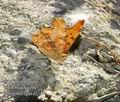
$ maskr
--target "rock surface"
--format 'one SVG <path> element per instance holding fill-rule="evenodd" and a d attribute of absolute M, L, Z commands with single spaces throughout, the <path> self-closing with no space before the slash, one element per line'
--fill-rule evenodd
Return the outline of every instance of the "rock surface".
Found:
<path fill-rule="evenodd" d="M 34 32 L 44 25 L 50 25 L 52 18 L 60 16 L 64 18 L 67 24 L 68 25 L 72 25 L 80 19 L 85 19 L 85 27 L 82 32 L 82 34 L 86 34 L 90 37 L 94 37 L 99 42 L 103 43 L 108 46 L 110 46 L 112 50 L 120 56 L 120 10 L 119 6 L 120 6 L 119 0 L 99 0 L 61 0 L 0 0 L 0 63 L 0 102 L 39 102 L 37 101 L 47 102 L 97 102 L 101 101 L 106 102 L 120 102 L 120 66 L 114 61 L 112 59 L 110 55 L 108 55 L 108 50 L 102 48 L 101 54 L 101 58 L 97 58 L 95 50 L 95 44 L 90 43 L 87 39 L 79 37 L 72 48 L 70 49 L 72 53 L 70 53 L 62 64 L 59 64 L 43 55 L 42 53 L 38 51 L 37 47 L 31 44 L 31 37 Z"/>

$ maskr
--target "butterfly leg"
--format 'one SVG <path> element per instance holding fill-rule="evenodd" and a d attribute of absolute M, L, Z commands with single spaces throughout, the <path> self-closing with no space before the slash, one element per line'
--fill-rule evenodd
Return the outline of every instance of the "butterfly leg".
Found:
<path fill-rule="evenodd" d="M 43 76 L 44 75 L 49 75 L 47 73 L 51 68 L 52 70 L 53 65 L 52 67 L 52 64 L 50 65 L 42 71 Z"/>
<path fill-rule="evenodd" d="M 46 69 L 42 71 L 42 74 L 45 75 L 49 76 L 49 72 L 52 71 L 53 73 L 53 70 L 57 70 L 54 66 L 53 62 L 51 65 L 50 65 L 46 68 L 44 68 Z"/>

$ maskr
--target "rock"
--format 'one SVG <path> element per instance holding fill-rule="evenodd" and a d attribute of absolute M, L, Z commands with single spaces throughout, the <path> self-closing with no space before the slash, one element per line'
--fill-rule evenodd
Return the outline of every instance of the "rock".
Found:
<path fill-rule="evenodd" d="M 10 35 L 19 35 L 21 32 L 22 31 L 16 28 L 11 29 L 13 28 L 9 29 L 11 30 L 10 33 Z"/>
<path fill-rule="evenodd" d="M 23 44 L 29 42 L 29 40 L 23 37 L 18 37 L 17 41 L 18 43 Z"/>
<path fill-rule="evenodd" d="M 17 42 L 21 44 L 22 44 L 26 43 L 31 42 L 32 32 L 36 31 L 35 30 L 34 28 L 25 28 L 20 34 L 18 37 Z"/>
<path fill-rule="evenodd" d="M 46 96 L 46 97 L 50 98 L 52 95 L 53 94 L 52 91 L 48 91 L 50 90 L 44 92 Z"/>
<path fill-rule="evenodd" d="M 3 51 L 6 55 L 7 55 L 12 58 L 16 58 L 17 54 L 16 50 L 15 49 L 7 48 Z"/>
<path fill-rule="evenodd" d="M 86 102 L 90 100 L 96 100 L 101 97 L 112 91 L 120 90 L 120 78 L 115 76 L 119 74 L 119 66 L 112 58 L 104 55 L 108 55 L 108 50 L 101 48 L 100 54 L 102 57 L 98 58 L 95 51 L 96 49 L 96 45 L 87 39 L 81 38 L 83 37 L 78 37 L 79 42 L 76 43 L 77 47 L 73 47 L 73 49 L 61 64 L 59 64 L 55 61 L 52 60 L 40 52 L 37 47 L 31 44 L 31 36 L 45 24 L 51 26 L 51 21 L 53 17 L 63 17 L 68 27 L 72 25 L 80 19 L 84 19 L 85 21 L 84 29 L 79 34 L 84 34 L 90 37 L 97 39 L 97 42 L 100 42 L 106 45 L 110 46 L 115 53 L 119 54 L 120 45 L 119 12 L 119 0 L 102 0 L 90 0 L 90 2 L 86 0 L 0 0 L 0 63 L 0 81 L 5 80 L 11 82 L 11 80 L 15 80 L 15 83 L 10 86 L 15 87 L 18 86 L 17 93 L 15 89 L 7 90 L 12 87 L 7 88 L 3 86 L 7 85 L 5 83 L 1 84 L 0 82 L 0 101 L 10 102 L 8 98 L 12 96 L 5 94 L 12 92 L 16 94 L 20 92 L 24 93 L 24 86 L 28 88 L 28 92 L 35 94 L 32 96 L 23 96 L 21 95 L 13 97 L 13 102 L 18 101 L 26 101 L 26 102 L 42 100 L 44 102 L 49 102 L 53 101 L 58 102 L 72 102 L 76 101 L 81 102 Z M 119 102 L 120 98 L 120 97 L 116 95 L 107 101 L 109 102 Z M 20 83 L 17 81 L 21 81 L 21 85 L 18 85 Z M 50 87 L 50 89 L 47 88 Z"/>
<path fill-rule="evenodd" d="M 48 99 L 49 98 L 45 97 L 45 94 L 40 94 L 42 95 L 38 96 L 38 99 L 43 101 L 47 101 Z"/>
<path fill-rule="evenodd" d="M 95 101 L 99 100 L 99 96 L 98 98 L 97 94 L 91 94 L 93 95 L 89 96 L 88 101 L 93 102 L 97 102 Z"/>
<path fill-rule="evenodd" d="M 54 102 L 62 102 L 62 98 L 61 97 L 56 95 L 52 95 L 51 99 L 50 100 Z"/>
<path fill-rule="evenodd" d="M 63 100 L 65 99 L 68 94 L 67 92 L 62 92 L 60 96 L 61 96 Z"/>

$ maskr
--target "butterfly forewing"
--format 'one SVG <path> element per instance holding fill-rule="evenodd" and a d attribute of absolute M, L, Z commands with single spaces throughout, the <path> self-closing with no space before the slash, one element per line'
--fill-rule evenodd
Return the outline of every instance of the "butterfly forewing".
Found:
<path fill-rule="evenodd" d="M 42 53 L 47 56 L 53 59 L 56 59 L 57 60 L 62 58 L 70 48 L 79 34 L 80 31 L 83 27 L 84 22 L 83 20 L 79 21 L 73 26 L 70 28 L 66 28 L 65 25 L 65 21 L 61 18 L 57 18 L 53 20 L 52 25 L 54 26 L 50 27 L 43 27 L 42 29 L 32 36 L 32 40 L 33 44 L 35 44 Z"/>
<path fill-rule="evenodd" d="M 81 29 L 82 29 L 84 24 L 84 20 L 79 20 L 76 24 L 69 28 L 64 29 L 66 30 L 66 35 L 65 39 L 66 45 L 64 51 L 67 52 L 70 48 L 80 33 Z"/>

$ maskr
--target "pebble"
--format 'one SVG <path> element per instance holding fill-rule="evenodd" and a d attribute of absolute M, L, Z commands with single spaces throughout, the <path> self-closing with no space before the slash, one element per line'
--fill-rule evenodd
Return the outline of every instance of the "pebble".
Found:
<path fill-rule="evenodd" d="M 45 101 L 48 100 L 46 96 L 45 98 L 45 94 L 40 94 L 42 95 L 38 96 L 38 99 L 43 100 L 41 101 Z"/>
<path fill-rule="evenodd" d="M 92 102 L 99 99 L 100 98 L 96 95 L 98 94 L 93 94 L 89 96 L 88 100 Z"/>
<path fill-rule="evenodd" d="M 21 44 L 29 42 L 28 39 L 27 39 L 24 37 L 20 37 L 22 36 L 18 37 L 17 42 Z"/>
<path fill-rule="evenodd" d="M 18 35 L 22 32 L 18 29 L 15 28 L 10 31 L 10 35 Z"/>
<path fill-rule="evenodd" d="M 62 98 L 65 99 L 67 95 L 67 92 L 63 92 L 61 95 Z"/>
<path fill-rule="evenodd" d="M 51 97 L 53 93 L 54 92 L 48 90 L 46 91 L 45 92 L 46 97 Z"/>
<path fill-rule="evenodd" d="M 62 98 L 61 97 L 56 95 L 52 95 L 51 100 L 51 101 L 58 102 L 62 102 Z"/>
<path fill-rule="evenodd" d="M 6 55 L 12 58 L 15 58 L 17 54 L 16 50 L 15 49 L 7 48 L 6 48 L 4 52 Z"/>

